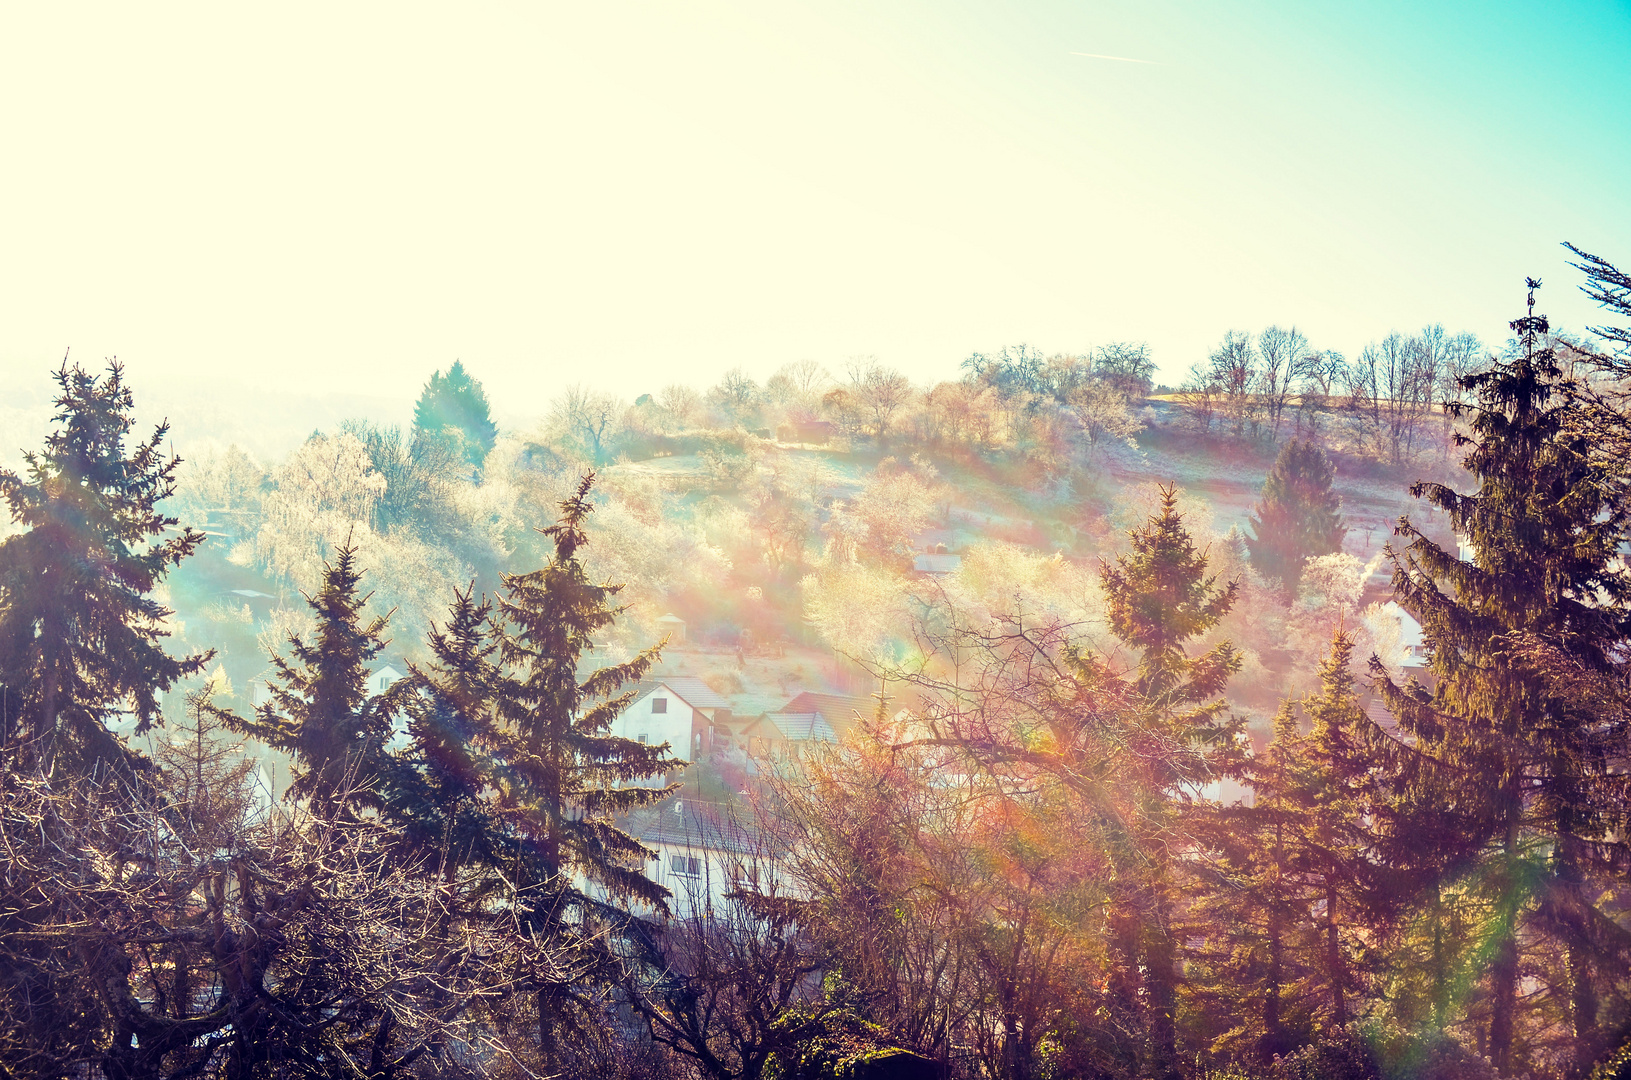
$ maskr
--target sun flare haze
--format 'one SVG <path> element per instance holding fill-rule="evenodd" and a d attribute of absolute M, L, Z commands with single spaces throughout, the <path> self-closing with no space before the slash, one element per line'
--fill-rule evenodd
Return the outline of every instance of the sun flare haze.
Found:
<path fill-rule="evenodd" d="M 118 354 L 137 376 L 411 398 L 426 372 L 461 358 L 480 369 L 507 412 L 577 381 L 632 394 L 653 390 L 676 368 L 707 381 L 738 365 L 760 380 L 788 361 L 874 355 L 920 381 L 939 377 L 971 352 L 1024 341 L 1051 352 L 1145 339 L 1170 383 L 1231 327 L 1290 322 L 1339 349 L 1438 320 L 1493 337 L 1504 324 L 1501 301 L 1524 275 L 1560 275 L 1563 240 L 1620 251 L 1631 241 L 1631 127 L 1609 86 L 1631 61 L 1631 16 L 1623 4 L 939 4 L 891 3 L 506 4 L 461 11 L 423 6 L 15 5 L 0 18 L 0 138 L 5 148 L 0 364 L 31 381 L 68 348 L 85 361 Z M 1578 324 L 1589 307 L 1558 289 L 1554 312 Z"/>
<path fill-rule="evenodd" d="M 615 0 L 585 4 L 13 4 L 0 11 L 0 1080 L 1631 1080 L 1631 7 L 1623 0 L 1552 4 Z"/>

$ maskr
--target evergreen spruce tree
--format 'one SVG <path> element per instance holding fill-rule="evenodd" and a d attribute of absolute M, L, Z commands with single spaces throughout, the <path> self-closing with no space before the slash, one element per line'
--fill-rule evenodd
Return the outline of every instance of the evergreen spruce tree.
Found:
<path fill-rule="evenodd" d="M 1281 581 L 1294 592 L 1297 587 L 1305 558 L 1339 552 L 1346 530 L 1339 513 L 1340 501 L 1332 489 L 1333 466 L 1326 454 L 1312 441 L 1291 440 L 1283 447 L 1267 478 L 1249 524 L 1251 530 L 1246 539 L 1251 564 L 1267 578 Z"/>
<path fill-rule="evenodd" d="M 1286 701 L 1274 718 L 1272 738 L 1262 755 L 1252 753 L 1247 744 L 1236 744 L 1217 755 L 1220 769 L 1252 789 L 1253 799 L 1227 805 L 1197 804 L 1190 813 L 1190 825 L 1212 856 L 1196 864 L 1205 867 L 1198 910 L 1209 926 L 1207 955 L 1197 994 L 1212 1017 L 1217 1048 L 1254 1053 L 1265 1061 L 1289 1053 L 1321 1033 L 1334 1034 L 1354 1016 L 1354 994 L 1377 934 L 1374 864 L 1376 845 L 1370 830 L 1375 792 L 1362 742 L 1365 719 L 1353 689 L 1351 639 L 1339 630 L 1320 669 L 1321 689 L 1301 703 L 1313 730 L 1303 733 L 1294 703 Z"/>
<path fill-rule="evenodd" d="M 475 600 L 473 586 L 455 594 L 446 625 L 430 633 L 431 662 L 410 666 L 411 676 L 391 689 L 392 697 L 406 716 L 410 747 L 390 759 L 382 785 L 386 814 L 400 827 L 403 842 L 417 859 L 447 880 L 456 880 L 465 866 L 501 868 L 513 860 L 514 840 L 492 798 L 494 781 L 503 762 L 517 756 L 518 747 L 501 726 L 494 707 L 500 673 L 496 663 L 498 644 L 490 621 L 491 603 Z"/>
<path fill-rule="evenodd" d="M 1469 428 L 1457 441 L 1470 449 L 1463 463 L 1478 485 L 1466 495 L 1439 484 L 1418 483 L 1411 491 L 1444 511 L 1474 553 L 1464 560 L 1436 545 L 1404 518 L 1396 531 L 1407 543 L 1394 554 L 1394 587 L 1400 603 L 1422 623 L 1432 689 L 1378 680 L 1385 700 L 1415 744 L 1407 749 L 1395 744 L 1397 803 L 1411 813 L 1401 828 L 1430 827 L 1433 820 L 1458 822 L 1494 902 L 1486 929 L 1488 1023 L 1480 1034 L 1498 1070 L 1520 1069 L 1519 983 L 1523 942 L 1549 937 L 1566 953 L 1567 1000 L 1578 1063 L 1589 1062 L 1599 1043 L 1598 984 L 1604 970 L 1602 926 L 1592 882 L 1623 867 L 1630 856 L 1622 776 L 1615 772 L 1628 732 L 1624 713 L 1604 715 L 1591 696 L 1575 693 L 1551 676 L 1557 658 L 1577 676 L 1613 677 L 1631 627 L 1626 607 L 1631 585 L 1617 557 L 1627 509 L 1614 498 L 1613 478 L 1592 456 L 1589 438 L 1571 426 L 1571 391 L 1546 343 L 1547 320 L 1533 312 L 1536 281 L 1530 280 L 1527 314 L 1511 323 L 1517 339 L 1511 354 L 1461 382 L 1475 400 L 1450 408 Z"/>
<path fill-rule="evenodd" d="M 1287 700 L 1274 716 L 1271 740 L 1261 756 L 1243 752 L 1228 771 L 1253 788 L 1252 801 L 1219 807 L 1204 803 L 1190 810 L 1188 824 L 1209 856 L 1199 864 L 1205 884 L 1192 915 L 1206 925 L 1205 942 L 1191 971 L 1194 1012 L 1209 1019 L 1208 1043 L 1223 1056 L 1273 1060 L 1307 1042 L 1314 1026 L 1305 989 L 1310 976 L 1307 953 L 1310 894 L 1297 872 L 1306 814 L 1301 798 L 1308 762 L 1293 703 Z"/>
<path fill-rule="evenodd" d="M 0 540 L 0 738 L 16 765 L 50 774 L 59 759 L 77 769 L 97 760 L 124 760 L 130 752 L 108 731 L 107 722 L 123 709 L 134 715 L 138 734 L 161 721 L 160 694 L 205 666 L 208 652 L 173 658 L 162 648 L 172 611 L 151 595 L 170 569 L 195 550 L 205 537 L 159 512 L 158 504 L 173 492 L 179 459 L 160 452 L 169 427 L 161 423 L 145 441 L 126 447 L 133 422 L 133 397 L 116 362 L 99 378 L 65 362 L 56 373 L 55 425 L 42 452 L 26 454 L 26 478 L 0 468 L 0 495 L 22 532 Z"/>
<path fill-rule="evenodd" d="M 1210 750 L 1234 737 L 1236 726 L 1218 695 L 1242 661 L 1231 643 L 1223 642 L 1197 657 L 1186 655 L 1185 643 L 1213 628 L 1235 603 L 1236 583 L 1219 586 L 1206 572 L 1207 557 L 1196 549 L 1176 509 L 1176 487 L 1165 486 L 1158 513 L 1131 534 L 1132 551 L 1101 567 L 1101 582 L 1108 596 L 1110 628 L 1124 642 L 1140 651 L 1138 666 L 1130 682 L 1138 712 L 1131 737 L 1164 749 L 1149 756 L 1153 772 L 1133 797 L 1133 815 L 1106 823 L 1116 880 L 1112 884 L 1110 926 L 1114 971 L 1112 993 L 1128 1008 L 1143 1002 L 1150 1042 L 1145 1068 L 1153 1076 L 1174 1076 L 1177 1070 L 1175 1013 L 1180 972 L 1173 918 L 1175 899 L 1169 864 L 1175 790 L 1206 775 Z"/>
<path fill-rule="evenodd" d="M 1313 965 L 1323 985 L 1326 1030 L 1339 1029 L 1358 1013 L 1354 1005 L 1364 972 L 1375 965 L 1374 944 L 1382 914 L 1378 898 L 1375 822 L 1379 813 L 1378 793 L 1365 740 L 1369 722 L 1360 706 L 1351 669 L 1353 642 L 1339 627 L 1334 636 L 1331 651 L 1320 667 L 1320 689 L 1304 706 L 1312 725 L 1310 750 L 1313 761 L 1306 792 L 1309 825 L 1304 865 L 1314 884 L 1318 906 L 1319 958 Z"/>
<path fill-rule="evenodd" d="M 356 566 L 355 549 L 348 543 L 338 550 L 335 561 L 326 565 L 321 589 L 307 600 L 317 619 L 309 640 L 290 636 L 288 657 L 273 654 L 274 681 L 269 687 L 272 699 L 261 706 L 253 718 L 230 720 L 235 728 L 294 758 L 294 779 L 289 793 L 307 800 L 314 813 L 327 818 L 352 806 L 379 806 L 378 778 L 385 759 L 384 745 L 391 735 L 392 697 L 367 694 L 368 666 L 389 642 L 383 637 L 387 615 L 365 620 L 363 609 L 369 597 L 358 592 L 363 572 Z"/>
<path fill-rule="evenodd" d="M 1101 568 L 1101 581 L 1109 601 L 1110 630 L 1121 640 L 1140 651 L 1134 686 L 1155 713 L 1193 735 L 1214 741 L 1217 733 L 1211 729 L 1224 708 L 1223 703 L 1202 704 L 1215 698 L 1242 661 L 1232 644 L 1224 642 L 1196 658 L 1186 655 L 1184 643 L 1212 629 L 1234 605 L 1239 585 L 1231 581 L 1219 589 L 1215 576 L 1206 576 L 1207 555 L 1197 550 L 1177 511 L 1177 489 L 1171 485 L 1160 488 L 1161 506 L 1154 518 L 1131 533 L 1131 551 Z"/>
<path fill-rule="evenodd" d="M 439 446 L 451 451 L 468 465 L 479 466 L 496 443 L 497 429 L 491 418 L 489 402 L 481 383 L 469 375 L 460 361 L 455 361 L 446 374 L 436 371 L 424 388 L 415 409 L 414 432 L 416 446 Z"/>
<path fill-rule="evenodd" d="M 554 542 L 554 555 L 545 567 L 524 575 L 505 575 L 498 605 L 502 674 L 496 681 L 493 704 L 513 746 L 497 775 L 504 799 L 536 859 L 525 875 L 549 908 L 558 909 L 560 897 L 582 897 L 572 879 L 576 874 L 620 901 L 638 901 L 666 913 L 669 891 L 646 877 L 645 868 L 653 853 L 616 824 L 617 817 L 665 798 L 669 789 L 633 785 L 681 765 L 665 744 L 649 745 L 607 734 L 612 721 L 632 702 L 634 685 L 657 659 L 658 647 L 649 648 L 627 661 L 579 673 L 596 634 L 608 628 L 623 611 L 612 602 L 623 586 L 592 583 L 577 554 L 588 539 L 583 526 L 593 508 L 588 498 L 595 474 L 589 473 L 562 506 L 562 518 L 542 532 Z"/>
<path fill-rule="evenodd" d="M 1583 251 L 1570 242 L 1566 246 L 1580 261 L 1569 264 L 1587 275 L 1581 290 L 1603 308 L 1623 317 L 1631 317 L 1631 274 L 1621 270 L 1604 258 Z M 1621 377 L 1631 374 L 1631 326 L 1603 326 L 1590 327 L 1592 332 L 1609 344 L 1614 355 L 1597 357 L 1598 362 L 1607 370 Z"/>

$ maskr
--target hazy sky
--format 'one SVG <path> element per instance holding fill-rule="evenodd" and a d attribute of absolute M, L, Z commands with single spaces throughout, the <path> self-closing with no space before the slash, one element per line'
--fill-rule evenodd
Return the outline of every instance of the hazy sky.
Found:
<path fill-rule="evenodd" d="M 506 413 L 534 412 L 565 383 L 583 381 L 633 396 L 675 380 L 704 385 L 735 364 L 762 378 L 784 362 L 810 356 L 840 371 L 850 355 L 873 354 L 922 381 L 952 376 L 966 354 L 1024 340 L 1050 352 L 1143 338 L 1173 379 L 1230 329 L 1296 322 L 1316 343 L 1354 353 L 1368 339 L 1435 320 L 1496 340 L 1521 303 L 1523 274 L 1544 276 L 1543 308 L 1570 324 L 1589 318 L 1559 240 L 1631 263 L 1631 5 L 1620 3 L 959 3 L 955 1 L 594 3 L 564 5 L 5 5 L 0 29 L 0 367 L 43 374 L 70 345 L 81 361 L 118 354 L 135 377 L 412 397 L 431 371 L 462 357 Z"/>

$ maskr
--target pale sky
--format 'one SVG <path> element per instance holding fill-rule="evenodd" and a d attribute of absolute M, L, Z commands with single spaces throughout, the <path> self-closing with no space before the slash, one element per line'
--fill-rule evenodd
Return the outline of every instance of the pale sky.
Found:
<path fill-rule="evenodd" d="M 1541 307 L 1566 324 L 1590 318 L 1560 240 L 1631 265 L 1631 7 L 1624 3 L 960 3 L 953 0 L 614 2 L 563 5 L 5 5 L 0 27 L 0 369 L 41 379 L 69 346 L 81 362 L 119 355 L 140 391 L 143 379 L 411 398 L 432 371 L 461 357 L 505 413 L 539 412 L 564 384 L 581 381 L 632 397 L 677 380 L 703 386 L 738 364 L 757 377 L 806 356 L 841 371 L 849 357 L 869 353 L 922 381 L 953 377 L 967 353 L 1024 341 L 1050 352 L 1142 338 L 1172 381 L 1230 329 L 1296 323 L 1318 345 L 1356 353 L 1367 340 L 1435 321 L 1497 341 L 1521 305 L 1524 274 L 1546 278 Z"/>

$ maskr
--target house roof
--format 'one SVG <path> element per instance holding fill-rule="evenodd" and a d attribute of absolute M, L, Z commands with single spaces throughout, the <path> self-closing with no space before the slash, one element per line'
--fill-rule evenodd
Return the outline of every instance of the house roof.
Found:
<path fill-rule="evenodd" d="M 651 846 L 665 846 L 717 851 L 739 854 L 768 854 L 768 839 L 754 827 L 751 813 L 741 806 L 681 797 L 658 804 L 638 822 L 630 822 L 631 830 L 638 839 Z"/>
<path fill-rule="evenodd" d="M 738 725 L 771 712 L 780 711 L 786 699 L 784 692 L 774 694 L 752 693 L 733 694 L 729 696 L 732 718 Z"/>
<path fill-rule="evenodd" d="M 674 676 L 642 681 L 636 688 L 636 699 L 642 698 L 661 687 L 665 687 L 694 708 L 729 708 L 729 701 L 710 687 L 700 678 L 693 676 Z"/>
<path fill-rule="evenodd" d="M 837 734 L 828 721 L 816 712 L 776 712 L 766 714 L 764 719 L 775 726 L 782 737 L 790 741 L 814 741 L 837 742 Z"/>
<path fill-rule="evenodd" d="M 870 716 L 876 711 L 876 701 L 866 698 L 824 694 L 806 691 L 799 694 L 789 701 L 778 712 L 783 713 L 816 713 L 836 730 L 846 727 L 858 716 Z"/>
<path fill-rule="evenodd" d="M 1368 719 L 1381 729 L 1409 743 L 1414 741 L 1407 731 L 1401 730 L 1398 720 L 1388 711 L 1384 702 L 1379 694 L 1373 694 L 1361 699 L 1361 707 Z"/>

